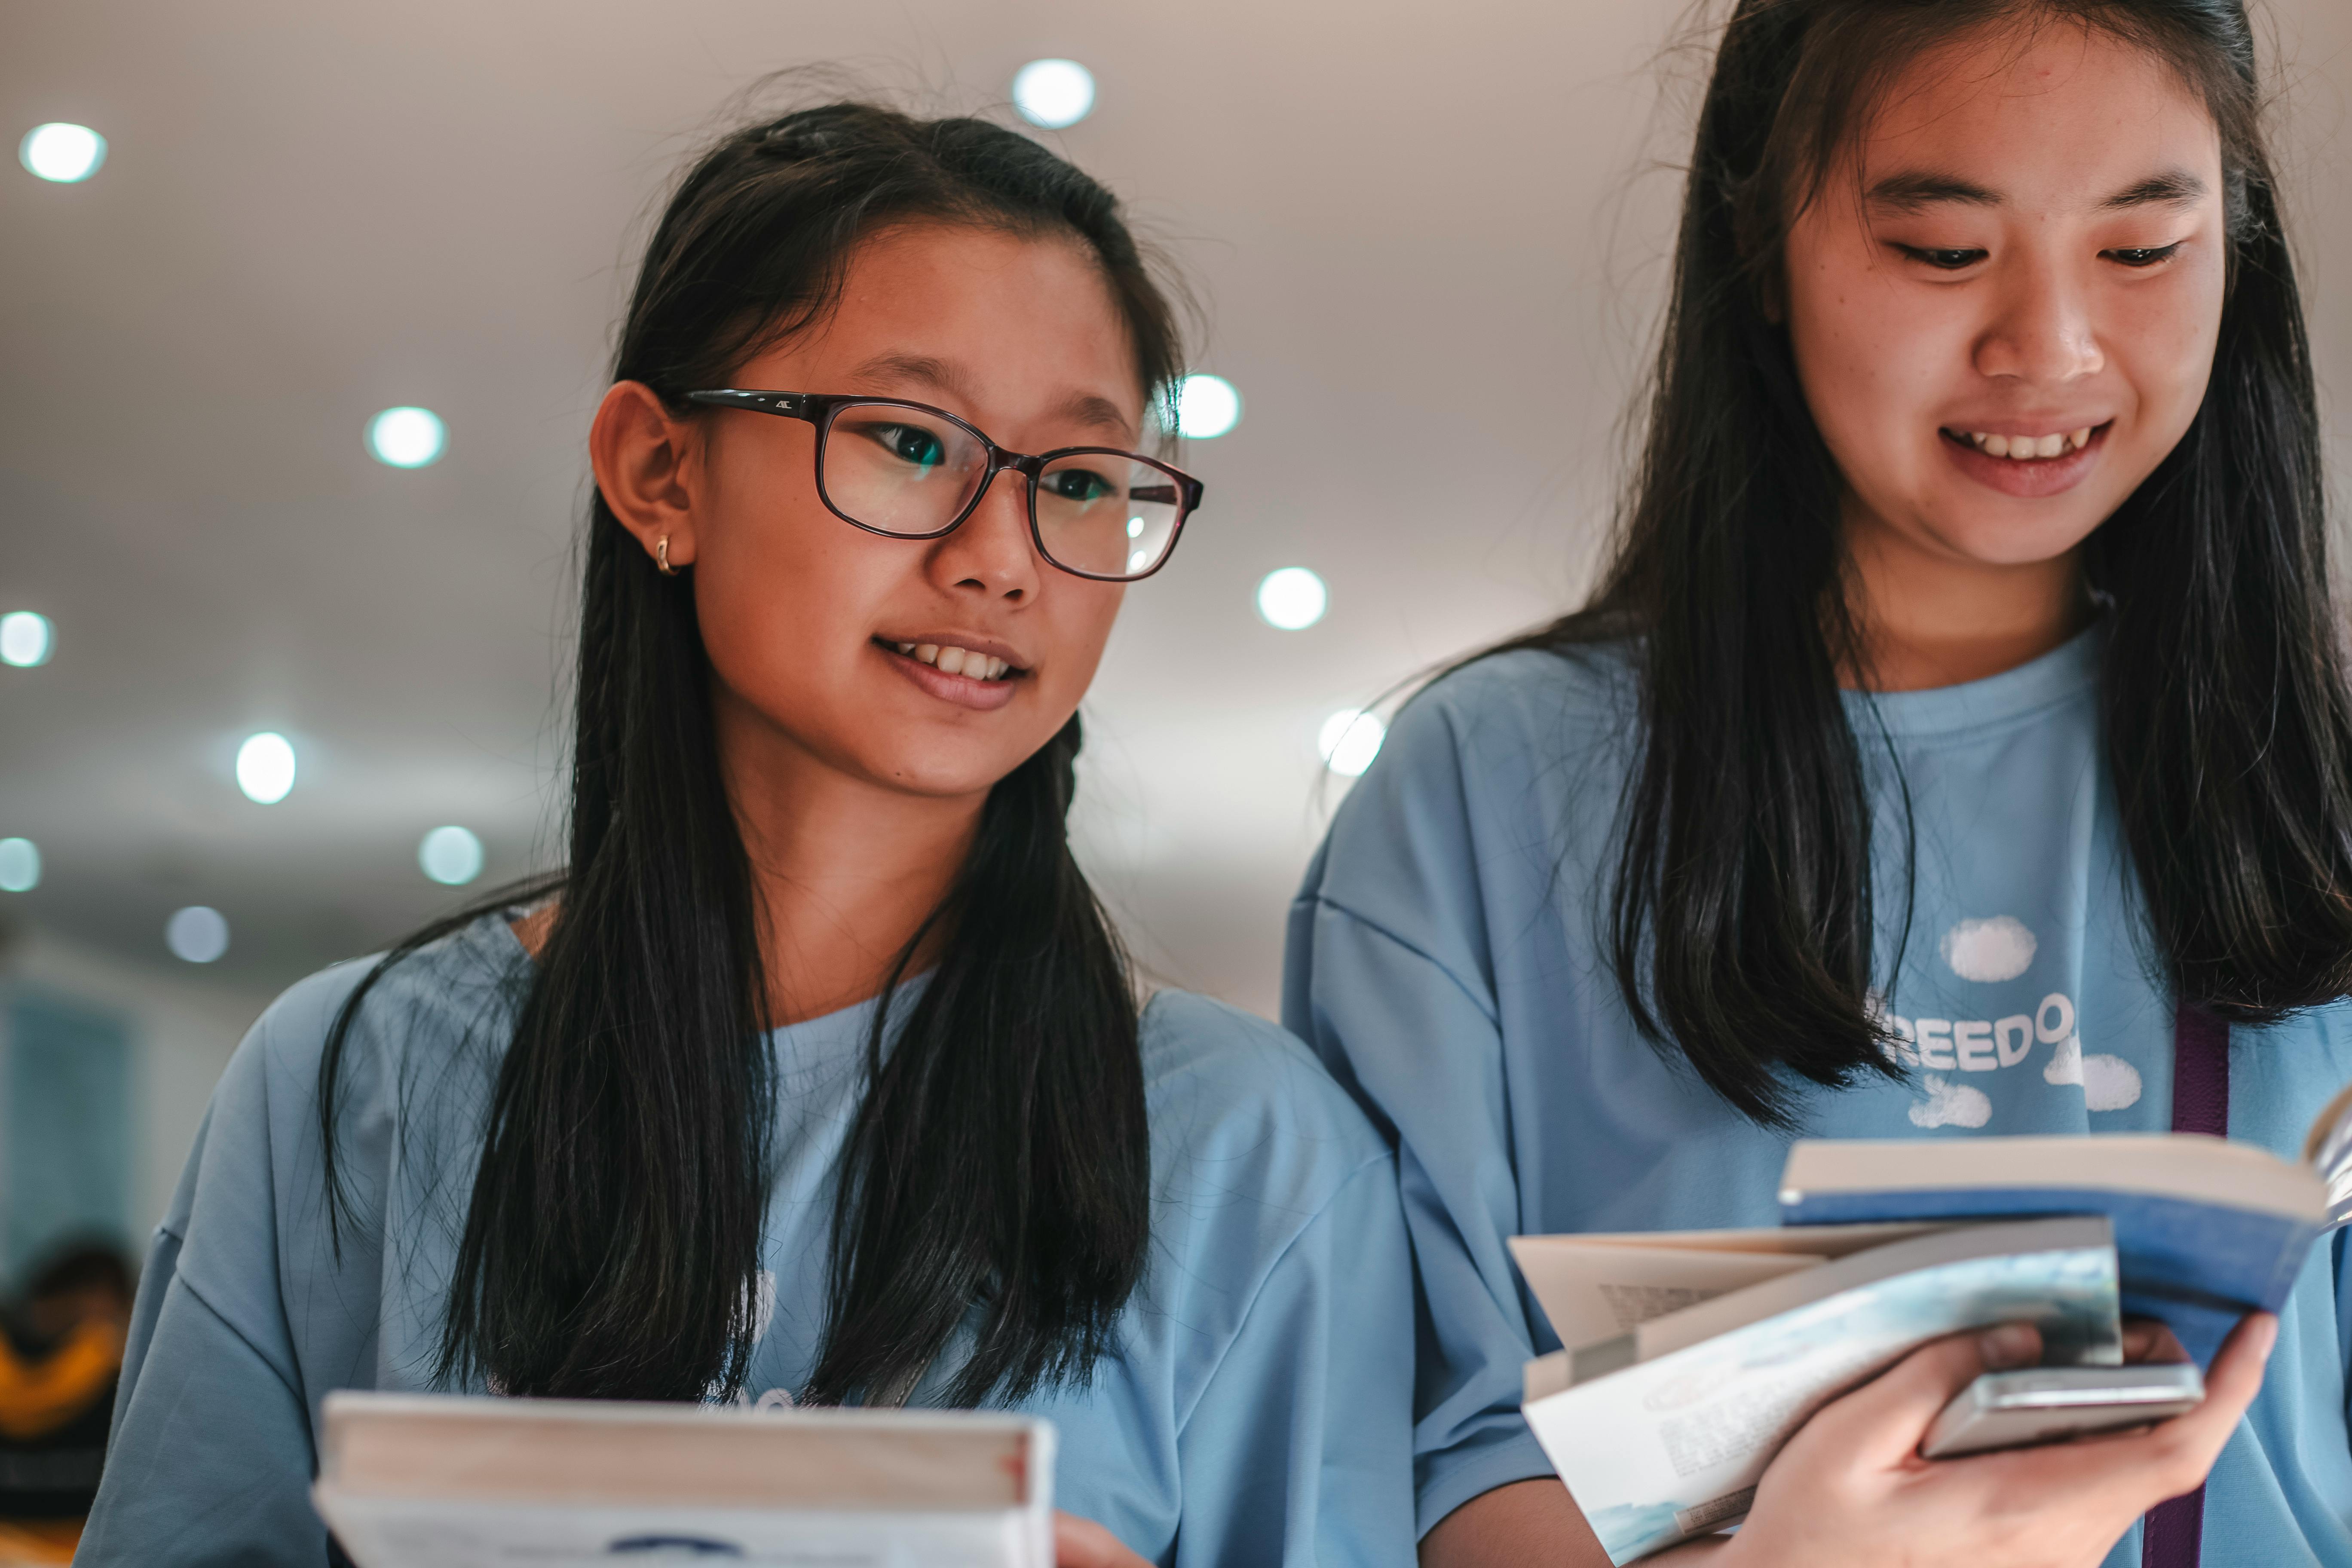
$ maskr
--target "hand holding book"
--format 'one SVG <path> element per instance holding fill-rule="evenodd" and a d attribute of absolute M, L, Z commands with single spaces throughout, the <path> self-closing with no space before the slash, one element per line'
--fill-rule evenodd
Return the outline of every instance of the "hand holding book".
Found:
<path fill-rule="evenodd" d="M 1803 1564 L 1808 1568 L 1871 1568 L 1897 1560 L 1918 1568 L 1979 1568 L 1990 1562 L 2019 1568 L 2093 1568 L 2130 1524 L 2153 1505 L 2199 1485 L 2258 1391 L 2278 1325 L 2275 1317 L 2258 1312 L 2235 1330 L 2206 1374 L 2206 1400 L 2195 1409 L 2163 1425 L 2065 1444 L 1930 1462 L 1916 1453 L 1922 1435 L 1948 1400 L 1983 1372 L 2035 1363 L 2042 1350 L 2034 1331 L 2014 1324 L 1936 1341 L 1813 1415 L 1767 1468 L 1740 1531 L 1675 1548 L 1656 1559 L 1662 1563 L 1706 1563 L 1709 1568 Z"/>
<path fill-rule="evenodd" d="M 1867 1379 L 1886 1380 L 1932 1340 L 2016 1321 L 2038 1325 L 2038 1373 L 1979 1388 L 1936 1430 L 1936 1453 L 1953 1454 L 2123 1427 L 2174 1412 L 2199 1395 L 2190 1373 L 2122 1374 L 2124 1314 L 2160 1321 L 2194 1363 L 2220 1372 L 2222 1343 L 2244 1344 L 2242 1320 L 2277 1310 L 2326 1226 L 2347 1146 L 2336 1107 L 2312 1134 L 2317 1165 L 2291 1163 L 2253 1146 L 2195 1135 L 1798 1143 L 1780 1183 L 1783 1226 L 1766 1230 L 1518 1237 L 1511 1244 L 1523 1273 L 1567 1349 L 1528 1363 L 1524 1413 L 1605 1551 L 1620 1564 L 1713 1534 L 1748 1515 L 1776 1454 L 1807 1437 Z M 1908 1427 L 1906 1467 L 1929 1463 L 1915 1451 L 1941 1406 Z M 2193 1432 L 2231 1407 L 2210 1396 Z M 2017 1463 L 2055 1464 L 2047 1447 Z"/>

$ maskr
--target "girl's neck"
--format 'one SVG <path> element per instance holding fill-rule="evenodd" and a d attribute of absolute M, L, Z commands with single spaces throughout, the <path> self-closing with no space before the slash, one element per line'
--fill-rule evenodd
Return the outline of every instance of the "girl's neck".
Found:
<path fill-rule="evenodd" d="M 786 1026 L 849 1006 L 876 995 L 901 952 L 949 891 L 970 850 L 987 796 L 938 797 L 895 790 L 837 770 L 740 703 L 717 693 L 714 714 L 721 764 L 751 867 L 773 1024 Z M 933 931 L 909 966 L 909 974 L 929 967 L 943 932 Z"/>
<path fill-rule="evenodd" d="M 1841 669 L 1841 683 L 1848 688 L 1886 692 L 1927 689 L 1981 679 L 2027 663 L 2062 646 L 2089 624 L 2095 612 L 2082 576 L 2079 549 L 2051 559 L 2008 565 L 1972 561 L 1885 524 L 1849 498 L 1844 517 L 1849 605 L 1863 643 L 1864 668 Z"/>

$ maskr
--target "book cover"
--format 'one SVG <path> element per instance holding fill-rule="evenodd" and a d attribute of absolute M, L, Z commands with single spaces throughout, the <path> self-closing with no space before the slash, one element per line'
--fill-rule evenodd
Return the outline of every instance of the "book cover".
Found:
<path fill-rule="evenodd" d="M 714 1557 L 846 1568 L 910 1563 L 950 1568 L 1051 1568 L 1054 1427 L 1039 1419 L 970 1412 L 715 1409 L 666 1405 L 336 1392 L 326 1398 L 317 1507 L 359 1568 L 601 1568 L 616 1559 Z"/>
<path fill-rule="evenodd" d="M 2280 1309 L 2327 1219 L 2327 1184 L 2318 1173 L 2246 1144 L 2194 1134 L 2095 1138 L 1995 1137 L 1942 1141 L 1803 1141 L 1791 1148 L 1780 1194 L 1784 1224 L 1794 1226 L 1898 1221 L 1967 1221 L 2060 1214 L 2104 1214 L 2114 1225 L 2125 1313 L 2166 1321 L 2200 1367 L 2207 1366 L 2231 1328 L 2249 1310 Z"/>

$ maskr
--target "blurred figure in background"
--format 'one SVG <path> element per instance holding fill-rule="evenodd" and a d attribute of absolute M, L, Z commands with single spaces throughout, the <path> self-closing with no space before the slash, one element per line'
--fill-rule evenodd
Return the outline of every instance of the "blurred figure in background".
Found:
<path fill-rule="evenodd" d="M 97 1489 L 135 1287 L 132 1269 L 118 1247 L 104 1239 L 77 1238 L 56 1247 L 32 1275 L 0 1341 L 0 1563 L 67 1563 Z"/>

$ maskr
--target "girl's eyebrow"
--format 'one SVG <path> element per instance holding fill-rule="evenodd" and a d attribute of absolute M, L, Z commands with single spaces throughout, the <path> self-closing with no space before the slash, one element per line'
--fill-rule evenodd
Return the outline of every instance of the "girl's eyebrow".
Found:
<path fill-rule="evenodd" d="M 1873 183 L 1864 195 L 1870 206 L 1893 213 L 1915 213 L 1935 205 L 1948 203 L 1987 207 L 2002 205 L 2002 195 L 1955 176 L 1932 171 L 1903 171 Z M 2208 190 L 2204 182 L 2189 171 L 2178 167 L 2162 171 L 2116 192 L 2098 205 L 2103 211 L 2120 211 L 2150 205 L 2188 205 L 2202 198 Z"/>
<path fill-rule="evenodd" d="M 2167 170 L 2119 191 L 2101 205 L 2104 210 L 2123 210 L 2147 205 L 2189 205 L 2202 198 L 2207 191 L 2205 183 L 2189 170 L 2175 168 Z"/>
<path fill-rule="evenodd" d="M 1873 183 L 1864 196 L 1871 206 L 1901 213 L 1917 212 L 1932 205 L 1949 203 L 1984 206 L 1999 206 L 2004 199 L 1997 193 L 1949 174 L 1928 171 L 1903 171 Z"/>
<path fill-rule="evenodd" d="M 959 366 L 934 356 L 903 353 L 884 353 L 858 364 L 850 374 L 853 379 L 867 381 L 917 382 L 932 390 L 956 396 L 969 395 L 969 383 Z"/>

